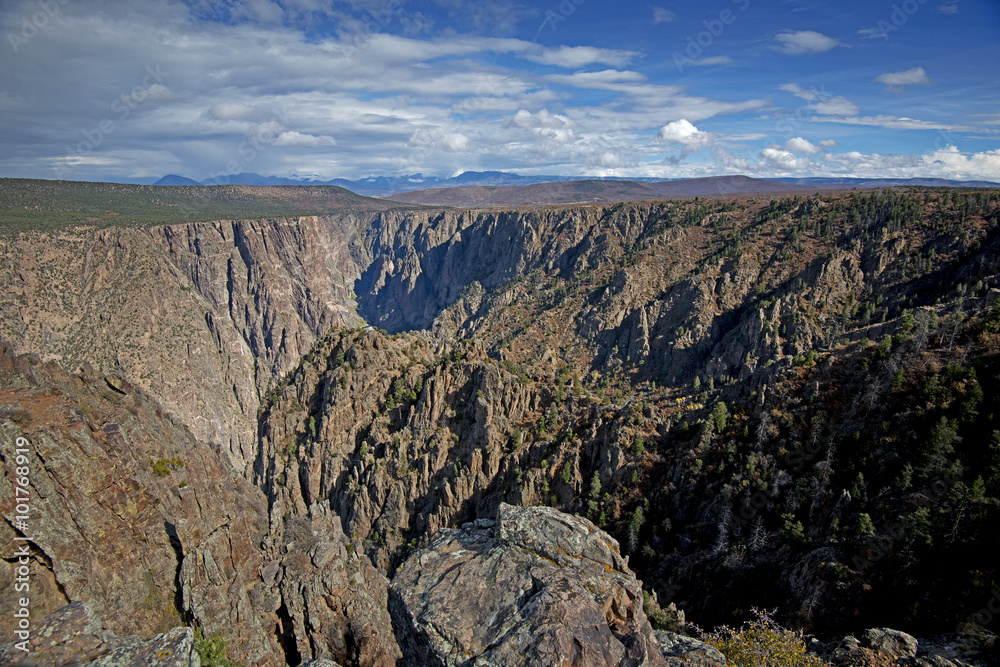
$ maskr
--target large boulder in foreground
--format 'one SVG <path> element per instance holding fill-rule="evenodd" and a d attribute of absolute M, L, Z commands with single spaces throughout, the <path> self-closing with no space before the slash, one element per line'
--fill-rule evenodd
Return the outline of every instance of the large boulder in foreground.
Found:
<path fill-rule="evenodd" d="M 29 667 L 200 667 L 201 661 L 196 651 L 194 633 L 188 627 L 177 627 L 146 640 L 133 636 L 121 637 L 102 629 L 100 620 L 86 603 L 74 602 L 49 614 L 32 632 L 30 638 L 20 641 L 16 640 L 0 646 L 0 665 Z"/>
<path fill-rule="evenodd" d="M 620 554 L 618 543 L 588 520 L 545 507 L 519 508 L 501 503 L 497 521 L 479 520 L 459 528 L 440 531 L 430 544 L 403 563 L 393 579 L 391 609 L 404 650 L 411 663 L 431 665 L 488 665 L 664 666 L 653 631 L 643 611 L 641 585 Z"/>

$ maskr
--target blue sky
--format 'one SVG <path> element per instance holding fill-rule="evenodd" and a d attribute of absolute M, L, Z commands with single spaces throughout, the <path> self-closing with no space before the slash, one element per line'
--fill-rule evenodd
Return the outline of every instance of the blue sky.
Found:
<path fill-rule="evenodd" d="M 1000 3 L 995 0 L 818 1 L 710 0 L 702 3 L 554 0 L 527 5 L 509 0 L 409 2 L 405 0 L 230 0 L 226 2 L 138 0 L 3 0 L 0 4 L 0 176 L 122 181 L 174 173 L 198 179 L 239 172 L 324 178 L 414 174 L 448 176 L 470 170 L 500 170 L 531 174 L 674 178 L 742 173 L 752 176 L 934 177 L 1000 180 Z"/>

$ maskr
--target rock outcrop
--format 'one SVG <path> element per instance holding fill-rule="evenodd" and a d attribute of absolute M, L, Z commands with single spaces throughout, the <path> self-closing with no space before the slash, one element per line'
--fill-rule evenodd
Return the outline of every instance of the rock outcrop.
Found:
<path fill-rule="evenodd" d="M 872 628 L 864 631 L 818 647 L 818 654 L 835 667 L 887 667 L 891 666 L 922 667 L 968 667 L 976 665 L 990 666 L 1000 664 L 996 654 L 996 637 L 980 633 L 974 634 L 955 634 L 920 640 L 904 632 L 887 628 Z"/>
<path fill-rule="evenodd" d="M 472 665 L 601 665 L 664 665 L 656 639 L 643 611 L 641 586 L 619 552 L 618 543 L 587 520 L 544 507 L 518 508 L 501 503 L 496 521 L 482 519 L 457 529 L 446 529 L 401 565 L 393 580 L 392 589 L 398 599 L 394 611 L 411 664 Z"/>
<path fill-rule="evenodd" d="M 655 635 L 666 663 L 670 667 L 725 667 L 728 663 L 724 655 L 716 648 L 704 642 L 688 636 L 666 631 L 656 631 Z"/>
<path fill-rule="evenodd" d="M 86 603 L 74 602 L 51 613 L 38 624 L 31 639 L 0 645 L 0 664 L 17 667 L 200 667 L 201 661 L 195 649 L 195 637 L 190 628 L 177 627 L 146 640 L 135 637 L 119 637 L 101 628 L 101 621 Z"/>
<path fill-rule="evenodd" d="M 15 354 L 5 343 L 0 346 L 0 458 L 5 472 L 0 478 L 0 547 L 6 555 L 29 543 L 31 618 L 40 618 L 69 604 L 84 601 L 110 633 L 148 637 L 190 623 L 228 643 L 230 657 L 250 667 L 275 667 L 314 658 L 332 659 L 343 664 L 392 665 L 398 653 L 387 609 L 387 579 L 341 531 L 339 518 L 330 514 L 328 505 L 317 505 L 291 517 L 269 512 L 264 494 L 232 470 L 225 455 L 196 440 L 186 428 L 165 415 L 157 402 L 122 378 L 92 371 L 71 375 L 52 362 L 43 365 L 36 356 Z M 28 469 L 31 518 L 20 529 L 15 517 L 17 467 Z M 12 637 L 18 596 L 11 592 L 0 597 L 0 635 Z M 29 443 L 28 464 L 22 467 L 9 446 L 20 438 Z M 0 575 L 12 581 L 20 560 L 0 560 Z M 56 624 L 61 627 L 83 618 L 77 610 Z"/>

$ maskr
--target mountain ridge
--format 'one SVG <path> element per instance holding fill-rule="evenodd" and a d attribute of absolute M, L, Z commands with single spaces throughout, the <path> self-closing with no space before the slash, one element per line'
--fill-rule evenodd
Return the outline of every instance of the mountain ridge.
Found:
<path fill-rule="evenodd" d="M 614 178 L 547 175 L 525 176 L 510 172 L 490 171 L 468 171 L 449 178 L 442 178 L 417 174 L 398 176 L 382 176 L 354 179 L 335 178 L 330 180 L 269 176 L 245 173 L 210 178 L 197 182 L 183 176 L 167 175 L 153 185 L 334 185 L 344 187 L 359 194 L 379 197 L 425 189 L 482 186 L 512 186 L 587 180 L 592 181 L 673 182 L 733 178 L 733 176 L 717 176 L 676 179 L 665 179 L 656 177 L 636 178 L 628 177 Z M 1000 183 L 981 181 L 958 181 L 934 178 L 885 179 L 820 177 L 808 178 L 758 178 L 751 180 L 777 182 L 793 185 L 824 186 L 821 188 L 884 187 L 913 185 L 954 187 L 997 187 Z"/>

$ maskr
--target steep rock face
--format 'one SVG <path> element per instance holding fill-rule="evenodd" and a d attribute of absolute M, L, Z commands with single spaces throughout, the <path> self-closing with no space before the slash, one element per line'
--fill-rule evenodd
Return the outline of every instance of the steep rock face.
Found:
<path fill-rule="evenodd" d="M 400 599 L 396 609 L 397 625 L 404 625 L 412 664 L 474 665 L 664 665 L 658 645 L 643 611 L 641 587 L 619 553 L 617 542 L 588 521 L 547 508 L 517 508 L 501 503 L 496 521 L 481 520 L 458 529 L 445 530 L 399 568 L 391 586 Z"/>
<path fill-rule="evenodd" d="M 0 543 L 6 554 L 25 543 L 13 539 L 21 533 L 31 538 L 32 612 L 40 617 L 70 602 L 87 601 L 111 633 L 145 635 L 170 629 L 189 616 L 201 623 L 208 633 L 222 630 L 240 649 L 240 658 L 250 664 L 266 665 L 280 651 L 259 610 L 246 594 L 262 564 L 257 545 L 267 532 L 267 517 L 263 494 L 233 472 L 224 456 L 196 440 L 187 429 L 167 417 L 155 401 L 120 377 L 91 373 L 68 375 L 54 363 L 42 365 L 36 356 L 14 356 L 6 345 L 0 351 L 0 407 L 5 417 L 0 426 L 5 444 L 27 439 L 31 513 L 26 529 L 18 529 L 14 518 L 16 456 L 6 448 L 2 454 L 5 472 L 0 484 L 5 520 L 0 526 Z M 4 634 L 10 634 L 15 595 L 2 595 Z M 0 567 L 8 577 L 14 565 L 4 560 Z"/>
<path fill-rule="evenodd" d="M 105 372 L 121 371 L 185 423 L 199 440 L 223 447 L 239 470 L 255 455 L 256 414 L 260 395 L 299 359 L 329 326 L 356 325 L 350 286 L 359 273 L 363 255 L 353 240 L 366 218 L 346 215 L 251 221 L 227 221 L 150 228 L 75 229 L 49 233 L 27 232 L 0 241 L 0 335 L 22 352 L 33 352 L 73 370 L 87 361 Z"/>
<path fill-rule="evenodd" d="M 22 233 L 15 239 L 2 239 L 3 264 L 0 268 L 0 334 L 20 352 L 32 352 L 74 371 L 87 361 L 105 372 L 120 371 L 160 401 L 189 426 L 198 438 L 237 453 L 251 445 L 253 430 L 247 419 L 253 414 L 257 400 L 251 356 L 237 333 L 214 317 L 211 308 L 145 230 L 129 229 L 80 230 L 52 233 Z"/>
<path fill-rule="evenodd" d="M 367 230 L 364 243 L 372 262 L 364 271 L 355 288 L 359 298 L 359 311 L 369 323 L 393 331 L 430 328 L 436 317 L 459 298 L 469 285 L 477 283 L 487 290 L 499 287 L 537 267 L 567 273 L 584 270 L 597 262 L 607 253 L 631 243 L 642 229 L 651 206 L 639 204 L 630 206 L 620 215 L 612 216 L 602 207 L 559 208 L 542 210 L 413 212 L 388 212 L 380 214 Z"/>
<path fill-rule="evenodd" d="M 300 660 L 333 660 L 337 663 L 362 667 L 392 667 L 400 655 L 388 611 L 388 581 L 344 534 L 338 517 L 330 513 L 327 503 L 319 503 L 310 507 L 304 515 L 293 516 L 283 522 L 272 513 L 272 532 L 266 545 L 259 597 L 269 599 L 278 617 L 285 663 L 295 665 Z"/>
<path fill-rule="evenodd" d="M 261 393 L 277 378 L 294 365 L 311 347 L 317 336 L 332 326 L 353 326 L 361 323 L 350 306 L 352 299 L 351 285 L 360 274 L 358 230 L 364 222 L 352 216 L 339 217 L 315 216 L 290 219 L 240 220 L 158 227 L 151 230 L 153 236 L 218 314 L 224 317 L 239 333 L 257 364 L 256 382 Z"/>
<path fill-rule="evenodd" d="M 106 376 L 92 371 L 70 376 L 53 362 L 43 365 L 36 356 L 16 356 L 5 343 L 0 349 L 0 437 L 5 444 L 27 440 L 30 518 L 20 529 L 15 516 L 17 468 L 24 465 L 6 444 L 2 452 L 0 547 L 7 555 L 30 543 L 32 618 L 39 618 L 72 602 L 86 602 L 110 633 L 147 637 L 185 623 L 197 623 L 207 636 L 219 634 L 228 644 L 230 657 L 248 666 L 273 667 L 311 658 L 331 658 L 343 664 L 392 665 L 398 653 L 387 609 L 387 580 L 345 535 L 326 505 L 315 505 L 292 517 L 269 511 L 263 493 L 231 469 L 226 456 L 197 441 L 187 429 L 166 416 L 156 402 L 119 375 Z M 0 598 L 0 632 L 11 637 L 18 595 L 9 586 Z M 17 559 L 0 561 L 0 574 L 13 578 Z M 14 539 L 27 534 L 31 543 Z"/>

